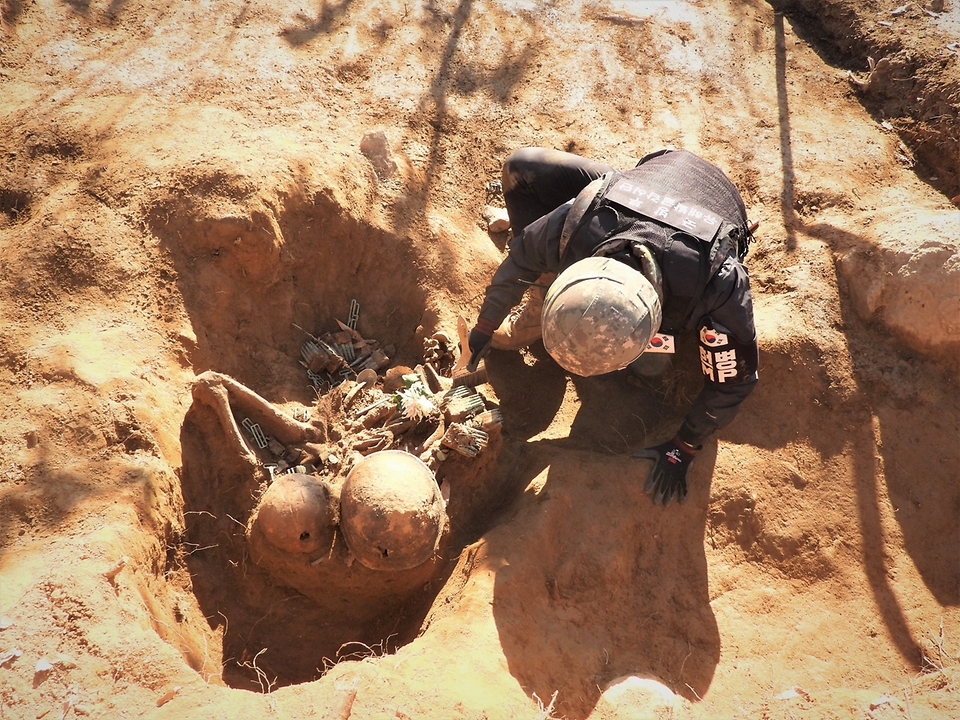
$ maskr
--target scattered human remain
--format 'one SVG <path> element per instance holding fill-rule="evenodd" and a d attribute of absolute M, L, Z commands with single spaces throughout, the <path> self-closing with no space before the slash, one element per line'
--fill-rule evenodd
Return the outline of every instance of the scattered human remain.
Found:
<path fill-rule="evenodd" d="M 493 277 L 468 340 L 472 370 L 489 348 L 518 351 L 542 338 L 546 350 L 563 369 L 586 378 L 625 369 L 639 376 L 658 376 L 670 369 L 676 334 L 697 329 L 704 386 L 671 440 L 635 451 L 634 456 L 655 461 L 644 488 L 656 504 L 686 500 L 688 469 L 707 436 L 730 423 L 758 381 L 758 351 L 748 273 L 743 263 L 752 235 L 743 200 L 733 184 L 719 168 L 687 150 L 662 150 L 643 157 L 634 168 L 618 172 L 608 165 L 559 150 L 528 147 L 512 152 L 502 167 L 502 190 L 512 230 L 508 253 Z"/>

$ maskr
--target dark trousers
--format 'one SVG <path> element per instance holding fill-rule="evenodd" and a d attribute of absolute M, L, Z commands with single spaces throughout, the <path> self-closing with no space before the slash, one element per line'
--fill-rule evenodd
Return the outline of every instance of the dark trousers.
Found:
<path fill-rule="evenodd" d="M 593 180 L 612 170 L 610 166 L 569 153 L 546 148 L 526 147 L 513 152 L 505 161 L 502 168 L 502 185 L 505 204 L 511 224 L 513 235 L 519 235 L 526 226 L 570 200 L 574 199 L 583 188 Z"/>

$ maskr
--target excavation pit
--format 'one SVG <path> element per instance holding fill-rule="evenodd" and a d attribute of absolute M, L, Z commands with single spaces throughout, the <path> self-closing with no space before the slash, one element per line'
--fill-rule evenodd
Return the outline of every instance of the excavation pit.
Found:
<path fill-rule="evenodd" d="M 196 310 L 195 315 L 214 324 L 200 329 L 199 337 L 223 337 L 225 324 L 259 325 L 266 337 L 248 339 L 254 348 L 278 341 L 290 354 L 274 356 L 263 395 L 227 374 L 211 371 L 199 374 L 182 428 L 184 517 L 183 554 L 201 610 L 222 637 L 223 681 L 234 687 L 259 690 L 314 680 L 340 661 L 393 651 L 418 635 L 425 614 L 464 546 L 499 506 L 502 483 L 494 476 L 501 444 L 499 399 L 481 373 L 450 378 L 459 350 L 448 330 L 418 326 L 424 310 L 393 305 L 391 343 L 369 338 L 377 321 L 363 283 L 352 297 L 329 303 L 346 311 L 316 325 L 301 315 L 248 319 Z M 166 231 L 171 239 L 202 229 L 197 245 L 213 247 L 211 268 L 193 267 L 178 277 L 185 298 L 192 295 L 191 279 L 216 272 L 219 286 L 231 295 L 230 282 L 246 286 L 247 272 L 272 273 L 271 269 L 242 262 L 230 254 L 237 245 L 222 245 L 226 225 L 233 232 L 260 232 L 237 218 L 215 222 L 185 218 Z M 311 299 L 310 291 L 332 293 L 331 281 L 294 273 L 264 293 L 264 298 L 295 295 L 307 309 L 325 301 Z M 418 470 L 408 483 L 394 474 L 408 465 Z M 352 245 L 344 260 L 365 255 L 365 245 Z M 253 377 L 252 370 L 236 363 L 230 365 L 239 377 Z M 418 336 L 406 338 L 396 328 L 418 327 Z M 280 230 L 285 237 L 301 235 L 296 226 Z M 326 238 L 328 248 L 344 247 L 347 242 Z M 327 254 L 325 268 L 336 264 L 336 254 Z M 287 398 L 275 406 L 265 395 Z M 171 248 L 175 257 L 186 250 L 180 245 Z M 196 352 L 213 354 L 199 343 Z M 301 216 L 299 228 L 312 224 Z M 397 295 L 411 297 L 405 287 Z"/>

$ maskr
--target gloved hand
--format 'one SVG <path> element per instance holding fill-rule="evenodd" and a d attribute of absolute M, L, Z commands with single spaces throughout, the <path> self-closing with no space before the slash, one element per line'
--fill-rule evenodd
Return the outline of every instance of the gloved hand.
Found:
<path fill-rule="evenodd" d="M 686 476 L 690 465 L 699 449 L 692 446 L 675 437 L 674 439 L 651 448 L 646 448 L 636 451 L 632 456 L 654 460 L 655 464 L 644 487 L 646 493 L 653 493 L 653 500 L 655 504 L 662 502 L 664 506 L 669 505 L 675 492 L 679 503 L 684 503 L 687 493 L 687 483 Z"/>
<path fill-rule="evenodd" d="M 475 327 L 470 332 L 468 338 L 468 344 L 470 353 L 470 358 L 466 367 L 469 372 L 476 371 L 479 362 L 489 349 L 494 329 L 492 321 L 480 317 Z"/>

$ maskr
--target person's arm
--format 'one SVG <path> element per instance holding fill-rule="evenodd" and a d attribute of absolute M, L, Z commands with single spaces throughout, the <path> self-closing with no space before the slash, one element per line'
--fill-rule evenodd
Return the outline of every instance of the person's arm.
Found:
<path fill-rule="evenodd" d="M 535 282 L 543 272 L 557 273 L 559 268 L 559 242 L 561 231 L 572 200 L 527 226 L 522 233 L 511 240 L 508 254 L 499 267 L 486 291 L 485 298 L 479 313 L 479 318 L 497 328 L 512 308 L 519 304 L 527 287 Z"/>
<path fill-rule="evenodd" d="M 700 323 L 699 337 L 701 369 L 704 374 L 704 386 L 674 437 L 665 443 L 637 451 L 634 456 L 653 460 L 654 464 L 645 486 L 645 491 L 652 494 L 654 503 L 669 504 L 675 493 L 679 502 L 683 502 L 687 494 L 686 473 L 704 440 L 714 432 L 730 423 L 736 415 L 742 402 L 752 391 L 758 380 L 758 348 L 748 276 L 745 267 L 730 258 L 709 285 L 704 300 L 708 313 Z"/>
<path fill-rule="evenodd" d="M 701 321 L 699 329 L 699 353 L 704 380 L 704 386 L 687 415 L 677 434 L 682 441 L 693 447 L 700 446 L 705 439 L 717 430 L 729 424 L 735 417 L 743 400 L 752 392 L 758 380 L 758 348 L 748 273 L 743 265 L 731 259 L 724 264 L 708 290 L 706 301 L 707 316 Z"/>
<path fill-rule="evenodd" d="M 470 332 L 468 342 L 471 355 L 467 367 L 472 370 L 476 368 L 481 358 L 489 348 L 492 336 L 512 308 L 519 304 L 526 289 L 545 272 L 558 272 L 560 263 L 559 252 L 559 242 L 563 225 L 572 202 L 572 200 L 526 226 L 522 233 L 511 240 L 508 254 L 499 267 L 486 291 L 485 298 L 480 310 L 477 323 Z"/>

